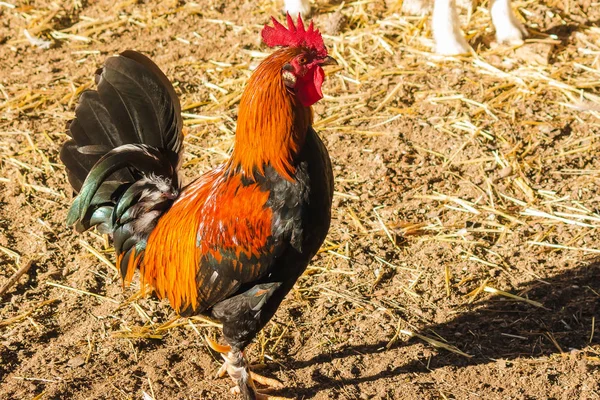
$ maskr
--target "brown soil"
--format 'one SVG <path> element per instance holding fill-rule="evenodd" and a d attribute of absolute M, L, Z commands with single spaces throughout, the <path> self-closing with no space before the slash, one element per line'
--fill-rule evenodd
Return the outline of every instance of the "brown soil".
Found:
<path fill-rule="evenodd" d="M 466 29 L 480 56 L 442 60 L 430 54 L 429 22 L 426 18 L 400 16 L 395 1 L 319 2 L 315 23 L 330 34 L 324 39 L 342 66 L 330 74 L 324 89 L 327 97 L 315 107 L 316 126 L 330 150 L 336 173 L 335 213 L 327 244 L 248 352 L 252 360 L 266 364 L 261 373 L 280 379 L 287 387 L 275 394 L 306 399 L 600 399 L 600 269 L 596 259 L 600 243 L 599 221 L 600 131 L 600 7 L 587 0 L 559 2 L 516 1 L 534 37 L 518 50 L 494 46 L 485 4 L 475 10 Z M 146 1 L 51 2 L 34 0 L 10 7 L 0 2 L 0 287 L 30 259 L 34 267 L 0 298 L 0 399 L 142 399 L 145 393 L 155 399 L 227 399 L 231 381 L 212 379 L 221 362 L 204 344 L 203 335 L 219 333 L 200 319 L 178 319 L 166 304 L 151 296 L 134 298 L 137 287 L 123 289 L 112 265 L 114 258 L 103 238 L 92 232 L 78 236 L 64 223 L 72 195 L 57 155 L 79 92 L 93 84 L 92 75 L 107 56 L 132 47 L 151 56 L 175 84 L 187 113 L 187 156 L 183 174 L 189 179 L 222 162 L 231 148 L 238 97 L 265 47 L 260 44 L 259 29 L 281 5 L 271 0 L 232 2 L 211 0 L 195 3 Z M 22 31 L 52 42 L 49 50 L 30 45 Z M 430 338 L 446 344 L 450 349 L 433 347 Z M 520 296 L 514 299 L 489 288 Z"/>

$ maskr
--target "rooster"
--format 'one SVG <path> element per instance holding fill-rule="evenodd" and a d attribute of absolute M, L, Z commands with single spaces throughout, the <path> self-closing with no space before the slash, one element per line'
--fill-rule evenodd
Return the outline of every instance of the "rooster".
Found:
<path fill-rule="evenodd" d="M 225 346 L 208 339 L 211 348 L 222 353 L 225 361 L 219 375 L 229 374 L 236 384 L 235 390 L 246 399 L 269 398 L 257 391 L 254 382 L 259 376 L 251 373 L 243 351 L 270 319 L 324 241 L 330 225 L 333 190 L 333 175 L 327 150 L 312 126 L 313 117 L 311 106 L 322 98 L 323 66 L 338 63 L 328 54 L 321 35 L 311 23 L 307 29 L 299 15 L 295 25 L 288 13 L 286 27 L 273 18 L 273 26 L 264 25 L 261 38 L 270 47 L 281 47 L 263 61 L 252 74 L 240 101 L 234 149 L 229 160 L 184 187 L 177 174 L 183 157 L 182 117 L 179 100 L 169 80 L 149 58 L 135 51 L 127 51 L 108 59 L 95 76 L 97 87 L 82 94 L 69 128 L 70 139 L 62 146 L 60 156 L 67 169 L 69 182 L 78 194 L 68 212 L 67 223 L 80 232 L 93 228 L 112 237 L 119 269 L 125 283 L 129 283 L 138 268 L 143 282 L 151 284 L 159 298 L 167 298 L 174 310 L 184 316 L 202 313 L 222 322 Z"/>

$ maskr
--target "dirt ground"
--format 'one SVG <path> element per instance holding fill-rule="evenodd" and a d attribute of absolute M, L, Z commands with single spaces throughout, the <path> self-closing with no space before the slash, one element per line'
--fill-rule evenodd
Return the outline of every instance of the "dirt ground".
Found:
<path fill-rule="evenodd" d="M 464 28 L 478 55 L 441 59 L 431 53 L 430 19 L 400 14 L 400 2 L 374 0 L 342 2 L 317 1 L 314 19 L 340 67 L 329 71 L 323 100 L 315 108 L 315 125 L 330 151 L 336 175 L 333 221 L 327 243 L 249 351 L 250 360 L 263 364 L 262 373 L 280 380 L 287 386 L 273 394 L 310 399 L 600 399 L 600 274 L 600 159 L 596 156 L 600 143 L 600 3 L 587 0 L 513 2 L 533 36 L 519 49 L 495 45 L 486 3 L 464 15 Z M 274 1 L 84 1 L 0 1 L 0 288 L 22 267 L 33 260 L 31 269 L 0 298 L 0 399 L 227 399 L 231 381 L 213 379 L 221 360 L 203 342 L 204 334 L 219 335 L 219 330 L 200 318 L 179 319 L 164 301 L 136 295 L 140 285 L 122 289 L 108 242 L 94 232 L 78 235 L 64 224 L 72 194 L 57 155 L 80 91 L 93 86 L 93 73 L 109 55 L 131 48 L 150 55 L 173 81 L 184 105 L 187 154 L 183 173 L 188 180 L 223 162 L 231 149 L 239 96 L 252 70 L 271 50 L 260 44 L 259 30 L 282 5 Z M 28 42 L 24 30 L 42 42 Z"/>

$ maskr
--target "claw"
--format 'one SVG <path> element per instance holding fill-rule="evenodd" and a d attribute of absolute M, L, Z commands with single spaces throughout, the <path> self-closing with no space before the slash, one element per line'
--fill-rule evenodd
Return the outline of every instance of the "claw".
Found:
<path fill-rule="evenodd" d="M 253 382 L 257 382 L 263 385 L 273 389 L 281 389 L 285 387 L 282 382 L 272 378 L 265 377 L 256 373 L 249 371 L 249 377 L 252 382 L 251 384 L 254 389 L 256 400 L 292 400 L 285 397 L 276 396 L 272 396 L 268 394 L 257 391 Z"/>
<path fill-rule="evenodd" d="M 221 353 L 224 362 L 217 373 L 215 378 L 220 378 L 228 374 L 237 385 L 230 389 L 232 394 L 241 394 L 245 398 L 254 398 L 257 400 L 292 400 L 284 397 L 273 396 L 257 391 L 255 386 L 255 382 L 268 387 L 276 389 L 280 389 L 284 388 L 284 384 L 275 379 L 262 376 L 250 370 L 246 360 L 242 352 L 238 350 L 234 351 L 228 346 L 221 345 L 209 338 L 205 337 L 206 342 L 211 349 L 217 352 Z M 250 395 L 253 391 L 254 396 Z M 242 385 L 242 391 L 239 385 Z"/>
<path fill-rule="evenodd" d="M 205 339 L 210 348 L 215 351 L 222 354 L 226 354 L 230 352 L 232 348 L 228 345 L 221 345 L 212 339 L 205 335 Z"/>
<path fill-rule="evenodd" d="M 258 374 L 254 372 L 250 371 L 250 378 L 254 381 L 259 383 L 262 385 L 267 386 L 278 389 L 284 388 L 284 384 L 279 381 L 275 379 L 266 377 Z"/>
<path fill-rule="evenodd" d="M 224 357 L 226 361 L 221 366 L 215 377 L 215 379 L 219 378 L 223 378 L 227 373 L 227 368 L 228 364 L 227 363 L 227 359 Z"/>

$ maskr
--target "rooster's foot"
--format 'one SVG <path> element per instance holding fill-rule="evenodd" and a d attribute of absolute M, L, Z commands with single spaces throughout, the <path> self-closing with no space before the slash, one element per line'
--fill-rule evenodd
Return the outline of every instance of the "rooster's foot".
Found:
<path fill-rule="evenodd" d="M 251 371 L 242 352 L 233 350 L 229 345 L 222 345 L 208 337 L 204 338 L 211 349 L 221 354 L 224 362 L 217 373 L 215 378 L 221 378 L 228 374 L 237 385 L 232 388 L 231 392 L 235 394 L 240 394 L 246 398 L 255 398 L 258 400 L 289 400 L 283 397 L 273 396 L 257 391 L 255 387 L 255 382 L 267 387 L 277 389 L 284 388 L 284 385 L 279 381 L 275 379 L 266 377 Z M 250 391 L 254 393 L 254 397 L 248 397 Z M 239 389 L 241 384 L 244 390 Z"/>

